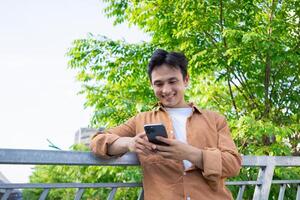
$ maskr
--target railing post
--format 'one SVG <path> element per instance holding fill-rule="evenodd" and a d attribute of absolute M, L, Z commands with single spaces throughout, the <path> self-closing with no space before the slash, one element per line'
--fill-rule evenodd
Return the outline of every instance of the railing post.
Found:
<path fill-rule="evenodd" d="M 76 193 L 75 200 L 80 200 L 84 192 L 84 189 L 82 188 L 78 188 L 78 189 Z"/>
<path fill-rule="evenodd" d="M 260 168 L 258 175 L 258 179 L 257 180 L 263 184 L 259 185 L 256 185 L 253 197 L 253 200 L 268 200 L 269 195 L 273 177 L 275 165 L 274 162 L 274 158 L 270 157 L 269 157 L 267 161 L 267 165 Z"/>
<path fill-rule="evenodd" d="M 300 200 L 300 184 L 298 184 L 297 187 L 297 191 L 296 200 Z"/>
<path fill-rule="evenodd" d="M 108 200 L 113 200 L 115 196 L 117 189 L 115 186 L 113 189 L 112 187 L 112 190 L 109 195 L 107 199 Z"/>
<path fill-rule="evenodd" d="M 278 198 L 278 200 L 283 200 L 284 198 L 286 188 L 286 184 L 281 184 L 280 186 L 280 190 Z"/>
<path fill-rule="evenodd" d="M 239 188 L 239 190 L 236 200 L 242 200 L 243 198 L 242 199 L 243 195 L 243 194 L 245 190 L 246 185 L 241 185 Z"/>
<path fill-rule="evenodd" d="M 144 189 L 142 188 L 139 194 L 138 199 L 139 200 L 144 200 Z"/>
<path fill-rule="evenodd" d="M 4 194 L 1 199 L 2 200 L 7 200 L 12 192 L 14 190 L 10 189 L 6 189 L 5 193 Z"/>
<path fill-rule="evenodd" d="M 46 189 L 44 189 L 39 199 L 40 200 L 45 200 L 47 197 L 50 189 L 48 188 Z"/>

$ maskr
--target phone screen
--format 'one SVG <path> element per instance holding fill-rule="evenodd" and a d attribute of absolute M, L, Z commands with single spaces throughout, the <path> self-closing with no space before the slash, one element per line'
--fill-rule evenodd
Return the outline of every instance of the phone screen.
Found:
<path fill-rule="evenodd" d="M 144 129 L 148 138 L 149 141 L 155 144 L 162 145 L 169 145 L 167 144 L 157 140 L 155 137 L 157 136 L 161 136 L 166 138 L 168 137 L 167 134 L 165 127 L 163 124 L 146 124 L 145 126 L 144 124 Z"/>

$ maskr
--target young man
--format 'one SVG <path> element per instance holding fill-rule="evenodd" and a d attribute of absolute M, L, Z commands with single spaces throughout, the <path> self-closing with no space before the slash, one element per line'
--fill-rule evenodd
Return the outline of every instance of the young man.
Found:
<path fill-rule="evenodd" d="M 140 113 L 123 124 L 119 126 L 97 134 L 93 138 L 91 144 L 92 151 L 97 155 L 103 157 L 109 157 L 115 155 L 121 155 L 129 151 L 136 152 L 140 161 L 144 176 L 143 184 L 144 190 L 144 199 L 149 200 L 181 200 L 185 199 L 198 200 L 223 200 L 232 199 L 231 194 L 224 184 L 225 178 L 238 175 L 241 165 L 241 158 L 231 137 L 230 132 L 224 117 L 214 112 L 197 108 L 193 103 L 189 103 L 185 101 L 184 96 L 185 90 L 188 85 L 189 79 L 187 72 L 187 60 L 183 54 L 175 52 L 169 52 L 158 49 L 153 54 L 148 66 L 148 73 L 155 95 L 159 101 L 157 107 L 151 111 Z M 144 132 L 144 124 L 163 123 L 167 130 L 168 138 L 156 138 L 169 146 L 157 145 L 149 142 Z"/>

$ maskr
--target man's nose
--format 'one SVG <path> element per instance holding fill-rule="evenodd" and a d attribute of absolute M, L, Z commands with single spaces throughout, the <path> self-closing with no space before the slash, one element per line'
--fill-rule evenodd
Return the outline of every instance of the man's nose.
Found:
<path fill-rule="evenodd" d="M 165 84 L 162 89 L 162 92 L 165 94 L 167 94 L 171 92 L 171 87 L 167 84 Z"/>

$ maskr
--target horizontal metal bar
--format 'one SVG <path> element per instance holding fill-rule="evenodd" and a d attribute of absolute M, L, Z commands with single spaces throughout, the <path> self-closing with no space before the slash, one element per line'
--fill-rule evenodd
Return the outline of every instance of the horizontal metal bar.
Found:
<path fill-rule="evenodd" d="M 300 157 L 298 156 L 242 156 L 243 162 L 242 160 L 242 165 L 245 166 L 266 166 L 270 164 L 272 164 L 275 166 L 300 166 Z"/>
<path fill-rule="evenodd" d="M 142 187 L 142 184 L 140 183 L 52 183 L 54 184 L 50 183 L 16 183 L 18 184 L 11 183 L 0 183 L 0 188 L 7 189 L 14 189 L 19 188 L 17 189 L 34 188 L 42 188 L 46 189 L 61 188 L 108 188 L 127 187 Z"/>
<path fill-rule="evenodd" d="M 290 166 L 300 166 L 300 156 L 274 156 L 274 161 L 276 166 L 281 166 L 285 167 Z"/>
<path fill-rule="evenodd" d="M 242 185 L 260 185 L 263 183 L 260 181 L 231 181 L 224 183 L 227 185 L 233 185 L 237 186 Z M 273 179 L 272 184 L 300 184 L 300 180 L 274 180 Z"/>
<path fill-rule="evenodd" d="M 0 149 L 0 164 L 25 164 L 48 165 L 99 165 L 106 166 L 139 165 L 139 161 L 134 153 L 128 153 L 120 157 L 115 157 L 111 159 L 105 159 L 99 158 L 90 152 L 66 151 L 41 150 L 21 149 Z"/>
<path fill-rule="evenodd" d="M 140 165 L 135 153 L 128 153 L 120 157 L 115 157 L 108 160 L 108 159 L 99 158 L 90 152 L 67 151 L 47 150 L 20 149 L 19 149 L 0 149 L 0 164 L 26 164 L 49 165 L 99 165 L 106 166 L 129 165 Z M 243 160 L 242 165 L 247 166 L 255 167 L 266 166 L 272 163 L 276 166 L 300 166 L 300 157 L 292 156 L 242 156 Z"/>
<path fill-rule="evenodd" d="M 260 181 L 232 181 L 224 183 L 227 185 L 234 185 L 238 186 L 243 185 L 260 185 L 263 183 Z"/>
<path fill-rule="evenodd" d="M 35 188 L 52 189 L 55 188 L 108 188 L 129 187 L 142 187 L 142 183 L 0 183 L 0 188 L 3 189 L 14 189 Z M 231 181 L 224 184 L 234 186 L 251 185 L 260 185 L 263 183 L 259 181 Z M 299 184 L 300 180 L 275 180 L 271 182 L 273 183 L 271 184 Z"/>
<path fill-rule="evenodd" d="M 7 189 L 12 189 L 19 188 L 17 189 L 28 188 L 50 188 L 48 189 L 55 188 L 104 188 L 125 187 L 142 187 L 142 183 L 0 183 L 0 188 Z M 226 182 L 226 185 L 237 185 L 235 186 L 244 185 L 258 185 L 263 184 L 259 181 L 232 181 L 230 182 Z"/>
<path fill-rule="evenodd" d="M 300 184 L 300 180 L 274 180 L 273 179 L 272 184 Z"/>

